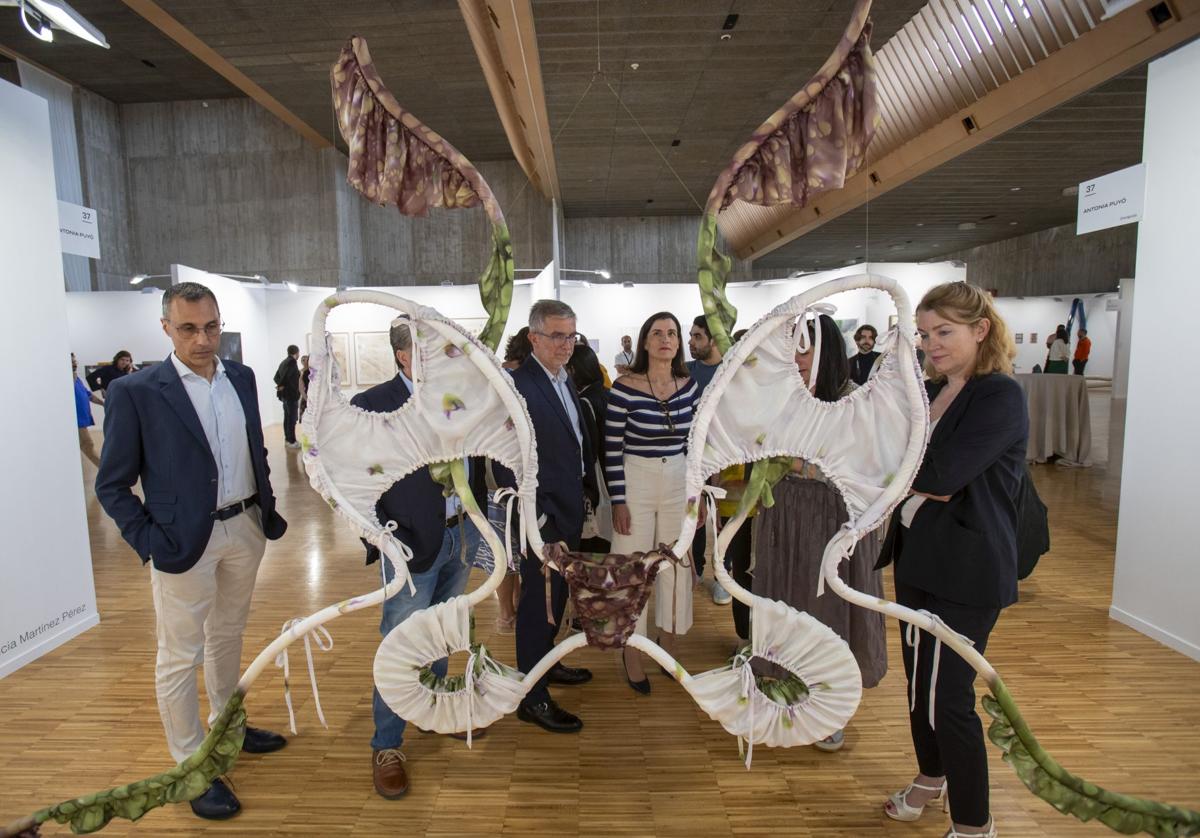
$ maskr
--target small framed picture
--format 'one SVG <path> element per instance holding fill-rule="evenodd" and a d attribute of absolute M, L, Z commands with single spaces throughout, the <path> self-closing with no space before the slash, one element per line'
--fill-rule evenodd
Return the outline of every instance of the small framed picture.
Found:
<path fill-rule="evenodd" d="M 1015 333 L 1015 344 L 1023 344 L 1024 340 L 1024 333 Z"/>
<path fill-rule="evenodd" d="M 1036 344 L 1038 339 L 1038 333 L 1034 332 L 1030 333 L 1029 343 Z"/>

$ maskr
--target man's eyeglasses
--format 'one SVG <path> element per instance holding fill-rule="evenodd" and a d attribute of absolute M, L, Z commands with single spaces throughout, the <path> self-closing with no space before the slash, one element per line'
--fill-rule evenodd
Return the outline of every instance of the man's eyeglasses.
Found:
<path fill-rule="evenodd" d="M 208 338 L 216 338 L 222 333 L 224 322 L 212 322 L 200 327 L 190 323 L 186 323 L 178 325 L 172 323 L 172 326 L 181 337 L 190 340 L 196 338 L 202 331 Z"/>
<path fill-rule="evenodd" d="M 570 333 L 566 334 L 560 333 L 555 333 L 549 334 L 542 332 L 531 332 L 546 338 L 554 344 L 558 346 L 573 345 L 581 342 L 582 336 L 577 333 Z"/>

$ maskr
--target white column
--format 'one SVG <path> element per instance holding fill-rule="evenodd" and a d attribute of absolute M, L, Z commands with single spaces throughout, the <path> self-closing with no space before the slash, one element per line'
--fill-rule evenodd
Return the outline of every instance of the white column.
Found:
<path fill-rule="evenodd" d="M 1147 168 L 1145 205 L 1138 238 L 1136 269 L 1137 302 L 1133 310 L 1126 427 L 1112 617 L 1200 661 L 1200 536 L 1195 525 L 1200 495 L 1200 440 L 1196 430 L 1200 407 L 1200 390 L 1186 337 L 1200 308 L 1200 283 L 1197 279 L 1193 249 L 1197 231 L 1196 201 L 1200 195 L 1200 98 L 1195 93 L 1200 74 L 1200 41 L 1193 42 L 1149 64 L 1143 159 Z"/>

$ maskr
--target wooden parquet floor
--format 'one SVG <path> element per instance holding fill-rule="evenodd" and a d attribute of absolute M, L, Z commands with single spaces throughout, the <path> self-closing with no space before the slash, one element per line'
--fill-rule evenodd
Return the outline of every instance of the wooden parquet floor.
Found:
<path fill-rule="evenodd" d="M 914 774 L 897 626 L 889 624 L 892 669 L 879 687 L 866 693 L 841 753 L 755 748 L 752 771 L 744 769 L 734 740 L 653 666 L 653 695 L 641 698 L 626 687 L 615 657 L 587 648 L 569 661 L 595 671 L 592 684 L 555 690 L 559 701 L 586 721 L 580 736 L 552 735 L 507 716 L 470 750 L 461 741 L 413 732 L 405 745 L 412 787 L 405 799 L 387 802 L 373 794 L 370 775 L 371 665 L 379 640 L 375 611 L 345 616 L 329 625 L 336 647 L 315 661 L 329 730 L 319 726 L 305 679 L 302 647 L 292 647 L 294 695 L 300 732 L 282 753 L 241 759 L 233 776 L 245 810 L 237 819 L 216 825 L 197 820 L 183 805 L 154 811 L 138 824 L 115 822 L 107 835 L 644 835 L 942 836 L 944 817 L 930 812 L 916 824 L 898 824 L 883 817 L 880 803 Z M 1113 789 L 1200 809 L 1200 665 L 1108 618 L 1116 528 L 1114 480 L 1101 469 L 1075 470 L 1036 466 L 1036 482 L 1051 511 L 1053 550 L 1022 587 L 1020 604 L 1004 612 L 987 652 L 1043 743 L 1070 771 Z M 154 774 L 170 766 L 153 694 L 154 618 L 147 575 L 88 491 L 88 510 L 101 624 L 0 683 L 0 823 L 63 799 Z M 284 540 L 270 544 L 260 574 L 244 648 L 246 663 L 291 619 L 378 584 L 377 571 L 363 567 L 361 546 L 321 503 L 276 428 L 269 435 L 275 487 L 290 528 Z M 990 745 L 993 810 L 1003 836 L 1104 835 L 1106 828 L 1070 821 L 1031 795 Z M 679 656 L 692 673 L 716 666 L 728 655 L 734 639 L 729 607 L 717 607 L 700 591 L 696 624 Z M 256 684 L 248 703 L 252 724 L 284 732 L 287 722 L 279 670 L 272 670 Z M 478 615 L 478 634 L 502 661 L 515 662 L 511 636 L 490 637 L 495 605 L 489 602 Z M 50 824 L 46 835 L 66 834 L 66 828 Z"/>

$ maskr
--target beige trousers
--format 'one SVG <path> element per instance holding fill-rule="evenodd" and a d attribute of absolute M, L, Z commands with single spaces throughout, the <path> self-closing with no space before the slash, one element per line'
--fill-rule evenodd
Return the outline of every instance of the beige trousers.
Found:
<path fill-rule="evenodd" d="M 178 763 L 198 749 L 206 734 L 200 719 L 196 671 L 203 663 L 210 725 L 234 691 L 240 675 L 242 639 L 258 569 L 266 544 L 261 524 L 261 510 L 256 506 L 228 520 L 215 522 L 207 548 L 195 566 L 183 573 L 173 574 L 151 569 L 151 580 L 157 623 L 156 695 L 171 755 Z"/>
<path fill-rule="evenodd" d="M 89 428 L 82 427 L 78 428 L 80 449 L 83 454 L 94 466 L 99 467 L 100 460 Z"/>
<path fill-rule="evenodd" d="M 650 458 L 628 455 L 624 459 L 626 486 L 626 503 L 630 513 L 631 526 L 629 535 L 613 533 L 612 552 L 622 554 L 650 551 L 662 543 L 672 545 L 679 534 L 686 505 L 686 457 L 681 454 L 665 458 Z M 687 633 L 693 622 L 693 568 L 666 565 L 661 567 L 655 580 L 654 601 L 655 624 L 661 631 Z M 644 609 L 639 618 L 636 631 L 640 634 L 647 635 L 648 609 Z"/>

